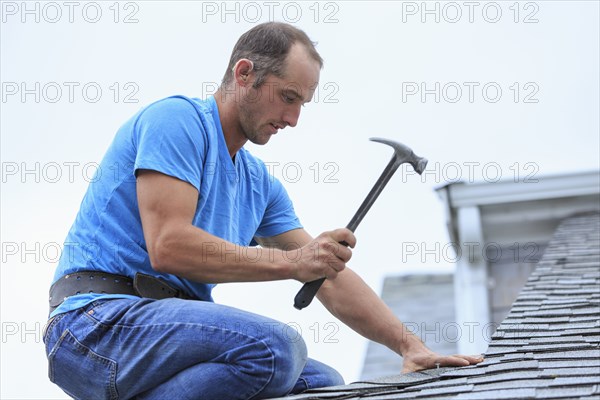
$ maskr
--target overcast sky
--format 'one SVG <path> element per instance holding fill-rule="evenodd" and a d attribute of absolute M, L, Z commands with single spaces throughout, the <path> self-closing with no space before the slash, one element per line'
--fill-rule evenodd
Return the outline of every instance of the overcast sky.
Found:
<path fill-rule="evenodd" d="M 448 182 L 514 180 L 525 183 L 548 174 L 599 169 L 599 10 L 598 1 L 466 2 L 369 2 L 260 2 L 238 3 L 175 1 L 95 2 L 1 2 L 1 147 L 2 169 L 1 212 L 2 256 L 1 279 L 1 315 L 2 323 L 0 397 L 4 399 L 62 399 L 66 396 L 48 381 L 41 331 L 47 315 L 47 292 L 62 244 L 90 179 L 119 126 L 144 105 L 175 93 L 204 98 L 214 91 L 224 72 L 232 46 L 240 35 L 258 22 L 274 20 L 291 22 L 308 32 L 326 62 L 316 96 L 303 110 L 297 128 L 283 130 L 265 147 L 249 146 L 283 182 L 306 229 L 313 234 L 346 225 L 392 155 L 390 148 L 367 140 L 375 135 L 401 141 L 431 161 L 423 179 L 406 170 L 399 170 L 356 232 L 359 241 L 350 264 L 378 293 L 385 276 L 428 271 L 451 271 L 453 266 L 442 250 L 448 242 L 443 207 L 433 189 Z M 299 282 L 279 283 L 219 285 L 214 292 L 216 301 L 271 316 L 302 332 L 311 356 L 338 368 L 348 382 L 358 378 L 367 342 L 334 319 L 317 303 L 300 312 L 291 307 Z M 401 252 L 414 245 L 417 252 Z"/>

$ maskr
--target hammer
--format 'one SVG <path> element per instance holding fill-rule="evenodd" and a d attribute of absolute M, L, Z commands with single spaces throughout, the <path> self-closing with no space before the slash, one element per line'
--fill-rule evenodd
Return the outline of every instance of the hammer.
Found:
<path fill-rule="evenodd" d="M 422 174 L 427 164 L 427 159 L 416 156 L 412 150 L 405 145 L 395 141 L 381 138 L 370 138 L 371 141 L 379 142 L 390 146 L 395 150 L 392 158 L 367 196 L 351 220 L 346 227 L 350 231 L 354 232 L 362 220 L 399 166 L 404 163 L 410 163 L 418 174 Z M 317 280 L 305 283 L 295 297 L 294 302 L 294 307 L 300 310 L 309 305 L 326 278 L 322 278 Z M 347 247 L 349 245 L 343 241 L 339 243 Z"/>

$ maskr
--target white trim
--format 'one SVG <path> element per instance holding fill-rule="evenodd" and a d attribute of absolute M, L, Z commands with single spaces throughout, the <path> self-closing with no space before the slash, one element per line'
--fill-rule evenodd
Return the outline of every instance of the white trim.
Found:
<path fill-rule="evenodd" d="M 515 182 L 511 180 L 465 184 L 461 182 L 454 183 L 437 189 L 438 193 L 444 189 L 448 190 L 449 203 L 452 208 L 458 208 L 467 206 L 495 204 L 524 201 L 592 195 L 600 193 L 600 171 L 589 171 L 577 173 L 530 178 L 538 181 L 523 181 Z"/>
<path fill-rule="evenodd" d="M 464 354 L 476 354 L 483 353 L 488 347 L 484 330 L 489 328 L 490 316 L 490 311 L 487 281 L 487 268 L 486 261 L 482 255 L 481 248 L 483 241 L 483 236 L 480 213 L 478 206 L 459 208 L 457 215 L 457 222 L 461 238 L 461 256 L 458 261 L 454 278 L 455 296 L 455 309 L 456 321 L 463 331 L 458 344 L 458 352 Z"/>

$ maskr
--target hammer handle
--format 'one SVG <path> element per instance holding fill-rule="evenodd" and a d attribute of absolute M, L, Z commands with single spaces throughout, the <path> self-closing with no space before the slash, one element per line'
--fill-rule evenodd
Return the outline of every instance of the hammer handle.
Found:
<path fill-rule="evenodd" d="M 299 310 L 303 309 L 310 304 L 318 291 L 325 280 L 325 278 L 320 278 L 320 279 L 313 281 L 305 283 L 294 298 L 294 307 Z M 348 243 L 344 241 L 338 243 L 347 247 Z"/>
<path fill-rule="evenodd" d="M 320 278 L 320 279 L 313 281 L 305 283 L 302 287 L 298 292 L 294 299 L 294 307 L 299 310 L 304 308 L 309 305 L 325 280 L 325 278 Z"/>
<path fill-rule="evenodd" d="M 390 161 L 373 187 L 349 223 L 346 228 L 354 232 L 381 192 L 400 164 L 397 162 L 394 156 Z M 301 310 L 309 305 L 312 301 L 321 286 L 325 280 L 325 277 L 317 280 L 305 283 L 294 298 L 294 308 Z M 348 247 L 348 243 L 343 241 L 339 243 Z"/>
<path fill-rule="evenodd" d="M 348 224 L 346 228 L 354 232 L 381 192 L 396 170 L 399 165 L 395 158 L 392 158 L 367 196 Z M 294 298 L 294 308 L 301 310 L 310 304 L 321 286 L 325 280 L 325 277 L 317 280 L 305 283 Z M 339 243 L 348 247 L 348 243 L 343 241 Z"/>

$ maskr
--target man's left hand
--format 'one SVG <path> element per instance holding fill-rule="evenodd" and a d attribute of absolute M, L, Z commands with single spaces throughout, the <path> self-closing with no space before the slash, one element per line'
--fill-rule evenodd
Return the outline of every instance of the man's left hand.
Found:
<path fill-rule="evenodd" d="M 412 372 L 440 367 L 456 367 L 472 365 L 483 361 L 483 356 L 479 355 L 474 356 L 462 355 L 458 355 L 444 356 L 434 352 L 424 346 L 422 348 L 409 352 L 403 356 L 403 366 L 402 373 Z"/>

